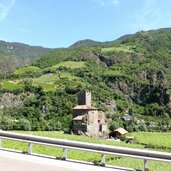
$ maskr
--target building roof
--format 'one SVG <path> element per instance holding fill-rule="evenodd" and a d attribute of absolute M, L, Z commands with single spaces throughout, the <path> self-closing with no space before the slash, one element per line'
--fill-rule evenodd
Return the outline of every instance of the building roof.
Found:
<path fill-rule="evenodd" d="M 93 110 L 97 110 L 97 108 L 91 106 L 83 105 L 78 105 L 73 108 L 74 109 L 80 109 Z"/>
<path fill-rule="evenodd" d="M 74 119 L 73 117 L 73 120 L 81 120 L 87 115 L 80 115 L 78 117 L 77 115 Z"/>
<path fill-rule="evenodd" d="M 122 135 L 127 134 L 129 132 L 127 131 L 123 128 L 117 128 L 119 129 L 115 129 L 114 132 L 118 132 Z"/>
<path fill-rule="evenodd" d="M 126 116 L 122 116 L 121 119 L 125 121 L 131 121 L 132 119 L 133 118 L 129 115 L 124 115 Z"/>

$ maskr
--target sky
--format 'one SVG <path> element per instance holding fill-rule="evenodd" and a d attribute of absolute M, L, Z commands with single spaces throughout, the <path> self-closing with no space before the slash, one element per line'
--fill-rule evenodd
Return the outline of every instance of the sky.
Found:
<path fill-rule="evenodd" d="M 109 41 L 114 40 L 126 34 L 131 34 L 143 30 L 143 31 L 161 28 L 171 27 L 171 0 L 0 0 L 0 40 L 11 42 L 19 42 L 31 45 L 36 45 L 53 48 L 62 47 L 67 47 L 79 40 L 88 39 L 99 41 Z"/>

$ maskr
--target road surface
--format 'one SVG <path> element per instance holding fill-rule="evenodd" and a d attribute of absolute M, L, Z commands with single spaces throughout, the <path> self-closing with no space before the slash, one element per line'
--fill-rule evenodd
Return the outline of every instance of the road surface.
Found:
<path fill-rule="evenodd" d="M 24 154 L 22 153 L 9 151 L 7 150 L 1 149 L 0 152 L 0 171 L 134 171 L 131 169 L 125 169 L 117 167 L 106 167 L 96 166 L 92 164 L 88 163 L 84 163 L 73 161 L 68 161 L 58 160 L 53 158 L 40 156 Z"/>

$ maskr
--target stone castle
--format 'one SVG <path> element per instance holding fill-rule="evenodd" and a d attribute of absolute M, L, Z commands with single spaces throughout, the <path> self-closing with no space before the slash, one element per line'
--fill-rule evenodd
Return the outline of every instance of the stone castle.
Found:
<path fill-rule="evenodd" d="M 105 116 L 104 112 L 92 106 L 91 105 L 91 92 L 83 92 L 78 94 L 78 105 L 73 108 L 73 119 L 72 132 L 75 134 L 81 134 L 81 133 L 85 134 L 89 136 L 98 136 L 104 132 L 108 131 L 107 130 L 107 125 Z"/>

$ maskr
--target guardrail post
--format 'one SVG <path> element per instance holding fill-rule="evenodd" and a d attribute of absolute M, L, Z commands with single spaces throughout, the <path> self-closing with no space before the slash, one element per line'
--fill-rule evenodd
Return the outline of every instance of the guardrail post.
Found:
<path fill-rule="evenodd" d="M 64 148 L 63 151 L 63 160 L 66 160 L 68 155 L 68 149 Z"/>
<path fill-rule="evenodd" d="M 148 160 L 144 160 L 144 171 L 149 171 L 148 166 Z"/>
<path fill-rule="evenodd" d="M 29 142 L 28 145 L 28 154 L 31 154 L 32 152 L 32 143 Z"/>
<path fill-rule="evenodd" d="M 0 148 L 2 148 L 2 139 L 0 139 Z"/>
<path fill-rule="evenodd" d="M 102 154 L 101 158 L 101 162 L 102 166 L 105 166 L 106 158 L 105 154 Z"/>

